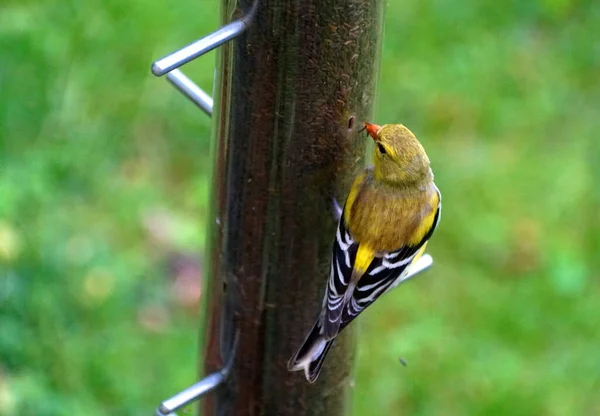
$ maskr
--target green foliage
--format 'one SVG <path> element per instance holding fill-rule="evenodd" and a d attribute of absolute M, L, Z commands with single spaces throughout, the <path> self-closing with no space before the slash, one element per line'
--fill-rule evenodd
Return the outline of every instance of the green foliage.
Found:
<path fill-rule="evenodd" d="M 600 246 L 600 190 L 593 180 L 600 177 L 597 110 L 600 97 L 600 50 L 593 34 L 600 23 L 600 9 L 589 2 L 553 0 L 495 2 L 467 0 L 462 2 L 405 0 L 388 4 L 377 123 L 404 122 L 421 138 L 430 156 L 444 200 L 443 221 L 429 247 L 436 261 L 434 268 L 374 305 L 362 318 L 354 403 L 355 415 L 374 414 L 594 414 L 600 412 L 599 304 L 598 253 Z M 185 279 L 186 270 L 199 274 L 202 265 L 181 266 L 182 258 L 200 256 L 204 242 L 210 161 L 208 155 L 210 121 L 166 83 L 149 75 L 149 61 L 218 27 L 217 1 L 150 2 L 146 0 L 39 3 L 7 0 L 0 7 L 0 237 L 0 415 L 150 415 L 158 401 L 192 382 L 196 376 L 197 304 L 180 293 L 198 290 Z M 195 61 L 187 71 L 206 90 L 212 86 L 214 56 Z"/>

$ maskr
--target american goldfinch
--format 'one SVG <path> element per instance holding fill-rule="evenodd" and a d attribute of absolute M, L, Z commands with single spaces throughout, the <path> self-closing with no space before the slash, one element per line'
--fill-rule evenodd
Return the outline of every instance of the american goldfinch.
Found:
<path fill-rule="evenodd" d="M 429 160 L 421 144 L 410 130 L 401 124 L 378 125 L 364 122 L 364 128 L 373 139 L 376 147 L 373 152 L 374 167 L 367 168 L 355 180 L 347 197 L 334 240 L 330 274 L 324 297 L 322 309 L 315 324 L 302 345 L 289 361 L 288 366 L 289 371 L 303 370 L 308 381 L 312 383 L 317 379 L 327 353 L 341 330 L 380 296 L 401 283 L 411 267 L 422 254 L 440 219 L 441 205 L 441 195 L 434 182 Z"/>

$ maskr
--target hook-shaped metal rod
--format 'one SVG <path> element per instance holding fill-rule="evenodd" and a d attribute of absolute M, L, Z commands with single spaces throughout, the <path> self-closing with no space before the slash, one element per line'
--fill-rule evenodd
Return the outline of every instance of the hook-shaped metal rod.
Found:
<path fill-rule="evenodd" d="M 216 389 L 225 382 L 229 376 L 235 360 L 239 338 L 239 331 L 237 331 L 234 340 L 229 356 L 223 368 L 218 371 L 208 375 L 198 382 L 168 399 L 162 402 L 156 411 L 156 416 L 175 416 L 174 412 Z"/>
<path fill-rule="evenodd" d="M 428 254 L 424 254 L 418 259 L 416 263 L 411 266 L 407 274 L 402 282 L 407 280 L 411 278 L 425 270 L 430 267 L 433 263 L 432 257 Z"/>
<path fill-rule="evenodd" d="M 247 23 L 242 18 L 226 25 L 214 32 L 174 52 L 154 62 L 151 68 L 152 73 L 156 76 L 162 76 L 180 67 L 186 63 L 206 53 L 241 34 L 247 28 Z"/>
<path fill-rule="evenodd" d="M 194 103 L 209 116 L 212 116 L 213 106 L 213 101 L 212 97 L 199 87 L 177 68 L 168 73 L 166 77 L 169 82 Z"/>
<path fill-rule="evenodd" d="M 174 412 L 215 389 L 223 383 L 226 375 L 221 371 L 210 374 L 197 383 L 186 389 L 180 392 L 174 396 L 162 402 L 156 412 L 156 416 L 163 416 L 172 415 Z"/>

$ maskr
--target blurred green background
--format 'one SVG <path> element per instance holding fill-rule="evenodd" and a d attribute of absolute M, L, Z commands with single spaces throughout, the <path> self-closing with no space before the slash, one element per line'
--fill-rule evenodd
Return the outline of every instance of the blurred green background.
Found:
<path fill-rule="evenodd" d="M 388 4 L 377 123 L 402 122 L 415 131 L 427 148 L 444 198 L 443 220 L 429 248 L 436 261 L 435 268 L 375 304 L 361 319 L 353 414 L 459 415 L 463 414 L 562 415 L 600 414 L 600 284 L 598 280 L 600 216 L 599 164 L 600 46 L 596 35 L 600 22 L 600 7 L 590 2 L 565 0 L 505 1 L 401 0 Z M 149 75 L 150 61 L 218 27 L 217 0 L 186 0 L 175 2 L 96 0 L 53 3 L 4 0 L 0 6 L 0 385 L 0 415 L 149 415 L 160 401 L 196 379 L 197 320 L 211 160 L 208 156 L 210 120 L 165 82 Z M 202 87 L 211 90 L 214 62 L 212 53 L 185 68 Z"/>

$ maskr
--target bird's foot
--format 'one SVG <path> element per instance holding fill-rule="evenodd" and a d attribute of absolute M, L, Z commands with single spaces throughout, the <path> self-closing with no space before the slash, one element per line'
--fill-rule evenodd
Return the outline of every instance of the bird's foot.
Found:
<path fill-rule="evenodd" d="M 334 217 L 337 220 L 335 221 L 339 221 L 342 215 L 342 209 L 335 197 L 332 197 L 332 210 Z"/>

